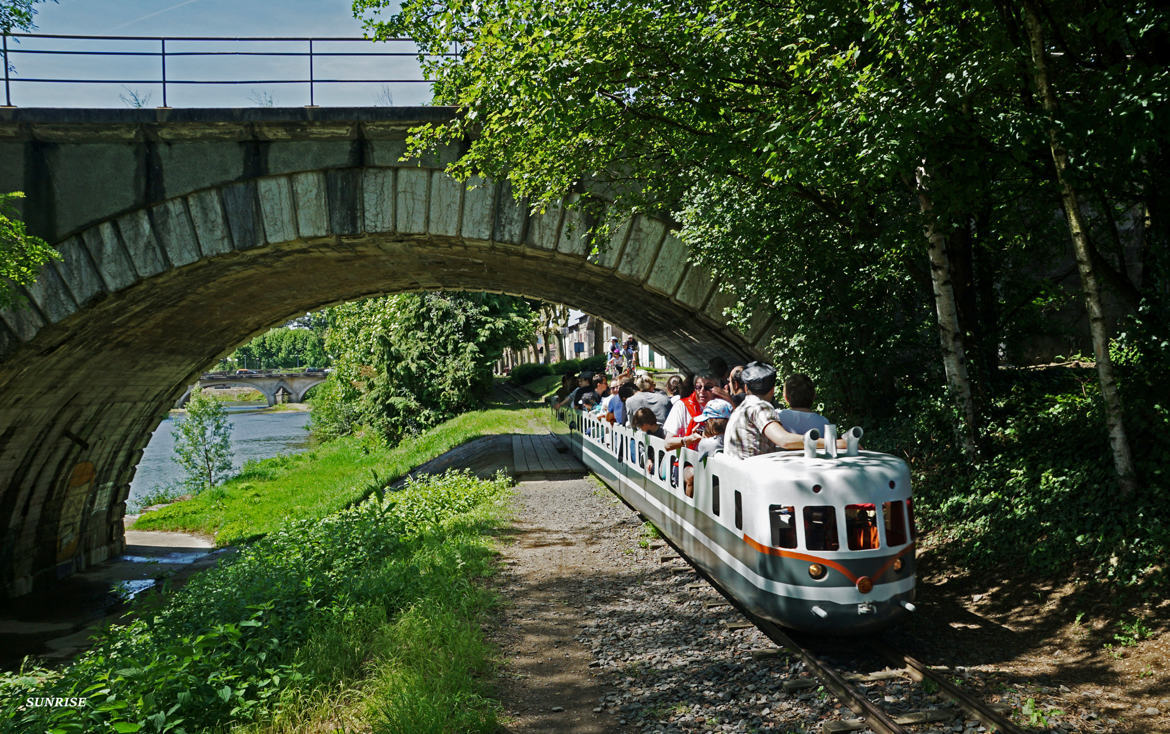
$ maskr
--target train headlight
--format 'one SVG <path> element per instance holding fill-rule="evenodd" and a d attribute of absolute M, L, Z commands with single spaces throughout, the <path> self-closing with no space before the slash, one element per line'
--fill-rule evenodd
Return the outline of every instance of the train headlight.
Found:
<path fill-rule="evenodd" d="M 869 577 L 863 576 L 857 580 L 856 587 L 861 594 L 868 594 L 873 589 L 873 582 Z"/>
<path fill-rule="evenodd" d="M 903 563 L 903 559 L 899 557 L 894 560 L 892 567 L 895 572 L 899 572 L 902 571 L 904 565 Z"/>
<path fill-rule="evenodd" d="M 813 563 L 809 567 L 808 573 L 812 579 L 818 580 L 824 577 L 826 573 L 826 569 L 822 564 Z"/>

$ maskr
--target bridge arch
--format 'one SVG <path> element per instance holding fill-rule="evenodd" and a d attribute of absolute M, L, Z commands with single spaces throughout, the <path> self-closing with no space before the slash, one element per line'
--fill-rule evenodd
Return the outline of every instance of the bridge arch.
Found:
<path fill-rule="evenodd" d="M 128 485 L 150 434 L 199 373 L 239 343 L 307 310 L 373 295 L 431 289 L 495 291 L 569 304 L 636 333 L 674 362 L 697 372 L 711 356 L 758 357 L 773 327 L 761 313 L 747 335 L 729 327 L 723 311 L 732 301 L 715 287 L 702 269 L 687 263 L 687 249 L 664 222 L 640 215 L 621 223 L 600 255 L 586 252 L 586 223 L 577 210 L 559 204 L 537 214 L 513 197 L 507 184 L 480 180 L 467 187 L 444 174 L 438 161 L 405 163 L 348 155 L 322 166 L 322 153 L 307 142 L 301 151 L 303 169 L 276 173 L 261 169 L 176 195 L 117 208 L 54 240 L 64 260 L 51 266 L 28 292 L 29 308 L 0 311 L 0 525 L 6 538 L 0 549 L 3 595 L 15 596 L 121 552 Z"/>

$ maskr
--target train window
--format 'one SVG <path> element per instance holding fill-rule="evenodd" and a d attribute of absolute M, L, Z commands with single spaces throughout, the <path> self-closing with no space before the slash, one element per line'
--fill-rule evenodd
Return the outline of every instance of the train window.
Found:
<path fill-rule="evenodd" d="M 647 473 L 652 477 L 655 475 L 655 467 L 654 452 L 652 448 L 647 452 L 648 456 L 646 466 Z"/>
<path fill-rule="evenodd" d="M 827 550 L 834 551 L 839 549 L 839 545 L 836 514 L 834 506 L 810 506 L 803 509 L 804 522 L 805 547 L 810 550 Z"/>
<path fill-rule="evenodd" d="M 718 476 L 712 475 L 711 514 L 717 517 L 720 513 L 720 480 Z"/>
<path fill-rule="evenodd" d="M 906 507 L 911 540 L 915 540 L 917 536 L 916 528 L 912 504 L 912 499 L 908 498 L 906 501 Z"/>
<path fill-rule="evenodd" d="M 850 504 L 845 507 L 846 531 L 849 550 L 867 550 L 879 548 L 879 538 L 875 505 L 871 503 L 865 504 Z"/>
<path fill-rule="evenodd" d="M 671 453 L 669 462 L 670 470 L 670 487 L 673 489 L 677 489 L 679 485 L 679 463 L 677 457 Z"/>
<path fill-rule="evenodd" d="M 907 542 L 906 523 L 903 503 L 899 501 L 885 502 L 882 507 L 887 543 L 890 547 L 903 545 Z"/>
<path fill-rule="evenodd" d="M 796 548 L 797 544 L 795 520 L 795 510 L 794 506 L 772 505 L 768 507 L 771 529 L 771 545 L 775 547 L 788 548 Z"/>
<path fill-rule="evenodd" d="M 742 493 L 737 489 L 734 493 L 734 517 L 736 529 L 742 530 L 743 524 L 742 501 Z"/>
<path fill-rule="evenodd" d="M 658 452 L 657 460 L 658 472 L 657 476 L 659 480 L 663 482 L 667 481 L 667 471 L 666 452 L 660 449 Z"/>

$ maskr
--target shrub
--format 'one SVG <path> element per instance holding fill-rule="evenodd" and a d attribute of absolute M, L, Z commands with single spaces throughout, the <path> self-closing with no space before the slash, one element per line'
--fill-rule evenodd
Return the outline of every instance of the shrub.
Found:
<path fill-rule="evenodd" d="M 569 359 L 558 362 L 552 363 L 549 368 L 553 374 L 566 374 L 581 372 L 581 361 L 576 359 Z"/>
<path fill-rule="evenodd" d="M 373 654 L 394 657 L 395 651 L 378 647 L 386 630 L 416 607 L 464 614 L 425 633 L 437 644 L 436 657 L 447 660 L 444 638 L 478 626 L 479 620 L 466 618 L 473 577 L 488 574 L 490 551 L 472 540 L 490 527 L 468 514 L 500 497 L 511 483 L 503 475 L 486 482 L 463 472 L 409 481 L 403 489 L 320 519 L 297 521 L 243 549 L 232 559 L 193 578 L 185 588 L 140 610 L 132 624 L 109 627 L 87 653 L 58 671 L 38 668 L 0 675 L 0 718 L 12 731 L 137 731 L 162 732 L 226 730 L 233 724 L 270 719 L 281 714 L 281 703 L 304 698 L 296 694 L 359 672 Z M 443 708 L 475 709 L 489 731 L 493 725 L 491 708 L 475 689 L 475 679 L 483 679 L 483 663 L 435 704 Z M 86 697 L 89 705 L 77 708 L 21 707 L 27 696 Z"/>
<path fill-rule="evenodd" d="M 512 369 L 509 380 L 515 384 L 522 385 L 528 383 L 538 378 L 551 374 L 550 366 L 542 363 L 527 363 L 518 365 Z"/>

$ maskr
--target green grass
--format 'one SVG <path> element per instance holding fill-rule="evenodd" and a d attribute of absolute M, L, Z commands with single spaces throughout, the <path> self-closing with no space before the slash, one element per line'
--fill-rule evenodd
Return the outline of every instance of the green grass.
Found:
<path fill-rule="evenodd" d="M 546 375 L 526 383 L 523 387 L 534 394 L 541 396 L 542 400 L 551 395 L 555 394 L 561 385 L 562 379 L 562 375 Z"/>
<path fill-rule="evenodd" d="M 497 704 L 488 697 L 493 656 L 482 635 L 498 599 L 481 581 L 496 569 L 491 536 L 503 521 L 510 482 L 505 476 L 481 481 L 461 471 L 409 482 L 403 489 L 321 518 L 292 522 L 196 577 L 176 593 L 145 597 L 128 624 L 108 628 L 88 652 L 56 670 L 28 665 L 19 672 L 0 674 L 0 731 L 287 732 L 353 730 L 380 732 L 497 732 Z M 27 696 L 86 697 L 81 707 L 22 707 Z"/>
<path fill-rule="evenodd" d="M 492 409 L 460 415 L 389 449 L 354 436 L 338 439 L 301 454 L 287 455 L 245 465 L 243 472 L 223 485 L 141 516 L 132 527 L 137 530 L 165 530 L 195 532 L 213 536 L 217 545 L 226 545 L 273 532 L 289 520 L 319 518 L 341 509 L 408 473 L 415 467 L 477 437 L 496 434 L 545 432 L 551 428 L 547 409 Z"/>

